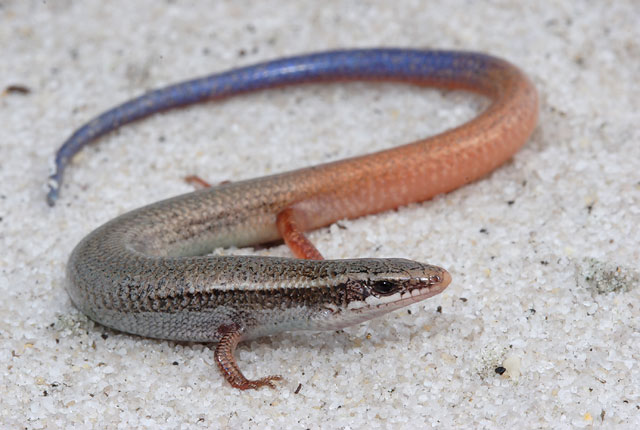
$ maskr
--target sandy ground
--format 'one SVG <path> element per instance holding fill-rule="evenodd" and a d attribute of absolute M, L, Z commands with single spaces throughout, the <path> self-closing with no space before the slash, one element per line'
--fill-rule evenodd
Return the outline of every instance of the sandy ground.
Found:
<path fill-rule="evenodd" d="M 0 98 L 0 428 L 342 428 L 640 428 L 640 127 L 640 25 L 640 5 L 637 1 L 473 2 L 324 2 L 54 1 L 0 1 L 0 90 L 19 84 L 31 91 L 5 91 Z M 58 207 L 45 205 L 44 186 L 54 151 L 76 127 L 107 108 L 159 86 L 267 59 L 324 49 L 379 46 L 480 50 L 507 58 L 528 72 L 541 96 L 540 124 L 529 143 L 506 165 L 485 179 L 431 201 L 321 229 L 310 236 L 327 258 L 402 256 L 447 267 L 455 279 L 444 294 L 379 319 L 340 332 L 284 334 L 245 344 L 237 356 L 247 375 L 282 374 L 286 380 L 277 389 L 242 392 L 231 389 L 217 372 L 209 345 L 150 340 L 115 332 L 91 322 L 73 307 L 64 289 L 64 265 L 73 246 L 95 227 L 121 213 L 150 202 L 192 190 L 181 178 L 194 173 L 214 182 L 259 176 L 393 146 L 438 132 L 472 118 L 486 103 L 462 92 L 439 92 L 396 85 L 344 84 L 277 90 L 167 113 L 119 130 L 79 154 L 69 171 Z M 284 246 L 258 251 L 270 255 L 289 255 Z"/>

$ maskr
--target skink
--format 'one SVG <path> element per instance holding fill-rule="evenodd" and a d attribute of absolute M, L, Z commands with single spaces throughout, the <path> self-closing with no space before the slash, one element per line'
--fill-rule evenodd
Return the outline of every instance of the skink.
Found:
<path fill-rule="evenodd" d="M 250 381 L 242 374 L 233 357 L 238 342 L 283 331 L 337 329 L 367 320 L 442 292 L 452 277 L 443 268 L 403 259 L 324 260 L 303 233 L 345 218 L 354 218 L 425 200 L 482 177 L 509 159 L 528 138 L 537 123 L 538 103 L 535 87 L 519 69 L 503 60 L 481 53 L 400 49 L 367 49 L 324 52 L 276 60 L 180 83 L 145 94 L 101 114 L 73 133 L 57 152 L 54 171 L 49 180 L 48 204 L 53 205 L 58 196 L 64 171 L 73 155 L 93 140 L 125 124 L 163 110 L 257 90 L 303 83 L 359 80 L 400 82 L 415 85 L 470 90 L 493 100 L 489 107 L 468 123 L 435 136 L 384 151 L 271 176 L 217 186 L 172 198 L 123 214 L 92 232 L 74 248 L 67 266 L 67 288 L 73 303 L 93 320 L 117 330 L 154 338 L 217 343 L 215 359 L 230 385 L 242 389 L 274 386 L 277 375 Z M 283 238 L 297 258 L 246 256 L 206 256 L 212 249 L 234 245 L 242 248 Z"/>

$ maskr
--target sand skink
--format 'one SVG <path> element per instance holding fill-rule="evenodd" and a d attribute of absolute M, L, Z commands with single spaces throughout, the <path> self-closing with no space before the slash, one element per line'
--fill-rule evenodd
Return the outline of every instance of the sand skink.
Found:
<path fill-rule="evenodd" d="M 402 259 L 325 260 L 303 234 L 341 219 L 357 217 L 428 199 L 480 178 L 508 160 L 529 137 L 537 122 L 538 104 L 536 89 L 522 72 L 504 60 L 478 53 L 400 49 L 362 49 L 324 52 L 276 60 L 188 81 L 150 92 L 103 113 L 76 131 L 57 152 L 47 200 L 52 206 L 57 199 L 64 170 L 72 156 L 92 140 L 130 122 L 166 109 L 258 90 L 302 83 L 357 80 L 388 81 L 476 92 L 493 100 L 489 107 L 468 123 L 433 137 L 375 153 L 262 178 L 231 183 L 175 197 L 126 213 L 96 229 L 80 242 L 72 253 L 67 266 L 67 289 L 74 304 L 95 321 L 118 330 L 149 337 L 187 341 L 218 342 L 214 357 L 230 385 L 242 389 L 272 386 L 278 375 L 249 381 L 235 363 L 234 351 L 238 342 L 283 331 L 336 329 L 358 323 L 440 293 L 449 284 L 451 277 L 443 268 Z M 205 256 L 214 248 L 234 245 L 242 248 L 283 238 L 297 258 L 249 256 Z"/>

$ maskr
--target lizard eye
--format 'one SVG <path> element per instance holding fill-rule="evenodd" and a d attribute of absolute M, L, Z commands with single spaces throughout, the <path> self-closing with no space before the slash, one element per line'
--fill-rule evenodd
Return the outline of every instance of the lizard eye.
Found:
<path fill-rule="evenodd" d="M 389 295 L 394 293 L 397 289 L 395 285 L 389 281 L 383 280 L 381 281 L 377 281 L 373 282 L 371 286 L 374 292 L 381 295 Z"/>

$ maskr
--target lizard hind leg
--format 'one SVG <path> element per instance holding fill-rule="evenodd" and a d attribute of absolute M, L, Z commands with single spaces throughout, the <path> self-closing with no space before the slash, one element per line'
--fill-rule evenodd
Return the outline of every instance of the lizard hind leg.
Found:
<path fill-rule="evenodd" d="M 184 181 L 189 184 L 193 186 L 197 189 L 207 188 L 211 188 L 212 186 L 211 184 L 200 177 L 196 175 L 191 175 L 184 177 Z"/>
<path fill-rule="evenodd" d="M 278 214 L 276 222 L 278 230 L 286 244 L 297 258 L 312 260 L 323 260 L 324 258 L 318 250 L 304 233 L 303 221 L 304 215 L 300 209 L 287 208 Z M 191 175 L 184 178 L 186 182 L 197 188 L 209 188 L 213 185 L 196 175 Z M 225 181 L 222 184 L 229 182 Z"/>
<path fill-rule="evenodd" d="M 324 258 L 310 240 L 305 236 L 304 231 L 303 214 L 299 209 L 287 208 L 280 212 L 277 216 L 276 222 L 278 230 L 286 244 L 297 258 L 312 260 L 323 260 Z"/>

